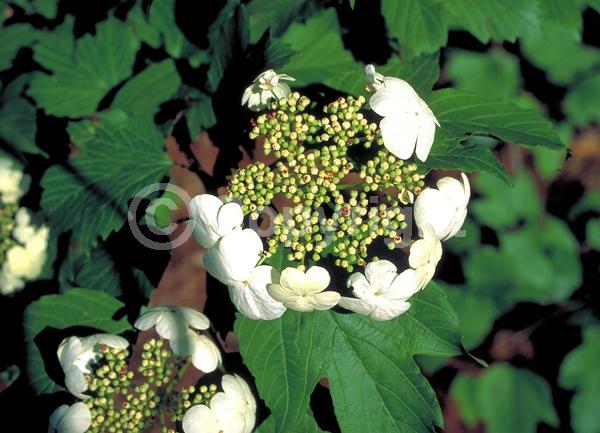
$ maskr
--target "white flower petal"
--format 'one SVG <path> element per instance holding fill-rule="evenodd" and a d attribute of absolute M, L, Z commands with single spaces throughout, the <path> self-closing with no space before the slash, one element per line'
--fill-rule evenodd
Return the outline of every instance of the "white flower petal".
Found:
<path fill-rule="evenodd" d="M 220 237 L 224 236 L 228 234 L 238 227 L 242 226 L 244 215 L 241 207 L 238 203 L 232 202 L 223 205 L 219 210 L 217 215 L 218 229 L 218 233 Z"/>
<path fill-rule="evenodd" d="M 64 369 L 65 379 L 65 385 L 69 392 L 78 398 L 83 399 L 89 397 L 83 394 L 87 390 L 89 385 L 86 379 L 84 373 L 75 365 L 73 365 Z"/>
<path fill-rule="evenodd" d="M 214 342 L 204 335 L 196 335 L 194 350 L 192 354 L 192 363 L 196 368 L 205 373 L 209 373 L 217 369 L 222 360 L 220 351 Z"/>
<path fill-rule="evenodd" d="M 189 205 L 190 220 L 194 223 L 194 228 L 193 232 L 196 239 L 203 247 L 208 248 L 212 246 L 220 237 L 218 230 L 218 224 L 217 217 L 220 209 L 223 203 L 219 198 L 210 194 L 202 194 L 191 198 Z"/>
<path fill-rule="evenodd" d="M 306 281 L 304 286 L 306 290 L 310 293 L 318 293 L 322 291 L 329 286 L 330 281 L 330 277 L 329 273 L 325 268 L 317 266 L 313 266 L 306 271 L 305 276 Z"/>
<path fill-rule="evenodd" d="M 50 425 L 49 432 L 66 433 L 85 433 L 91 425 L 92 418 L 90 410 L 85 403 L 79 402 L 69 407 L 65 405 L 63 405 L 56 409 L 50 418 Z"/>
<path fill-rule="evenodd" d="M 356 272 L 349 277 L 347 281 L 347 287 L 351 287 L 355 295 L 360 298 L 364 298 L 370 296 L 374 294 L 376 290 L 369 282 L 365 276 L 361 272 Z"/>
<path fill-rule="evenodd" d="M 206 405 L 195 405 L 188 409 L 184 415 L 182 422 L 182 426 L 184 433 L 219 433 L 219 426 L 216 418 L 212 411 Z"/>
<path fill-rule="evenodd" d="M 381 132 L 385 147 L 394 155 L 401 159 L 407 159 L 411 157 L 415 149 L 417 138 L 419 131 L 419 125 L 418 120 L 414 115 L 408 114 L 403 116 L 385 117 L 380 123 Z"/>
<path fill-rule="evenodd" d="M 270 266 L 258 266 L 254 270 L 250 278 L 249 284 L 242 282 L 236 283 L 229 286 L 229 290 L 232 301 L 238 310 L 247 317 L 254 320 L 271 320 L 276 319 L 282 316 L 286 309 L 282 303 L 272 298 L 267 291 L 267 285 L 279 281 L 279 272 Z"/>
<path fill-rule="evenodd" d="M 375 288 L 374 291 L 383 291 L 389 286 L 397 274 L 397 268 L 393 263 L 387 260 L 380 260 L 369 263 L 365 268 L 365 276 L 371 286 Z"/>
<path fill-rule="evenodd" d="M 206 251 L 204 258 L 204 263 L 207 270 L 211 275 L 225 284 L 233 284 L 240 281 L 247 281 L 250 277 L 260 258 L 260 254 L 263 250 L 262 242 L 257 233 L 250 229 L 246 229 L 239 231 L 235 231 L 221 238 L 213 247 Z"/>
<path fill-rule="evenodd" d="M 316 293 L 312 298 L 312 304 L 314 309 L 321 310 L 326 310 L 331 308 L 338 304 L 342 296 L 339 293 L 331 291 L 323 291 L 325 292 Z"/>
<path fill-rule="evenodd" d="M 184 307 L 178 307 L 179 310 L 184 317 L 188 325 L 192 328 L 199 330 L 207 330 L 210 326 L 210 321 L 207 316 L 200 312 L 192 308 Z"/>
<path fill-rule="evenodd" d="M 434 141 L 435 133 L 436 126 L 433 120 L 421 114 L 420 119 L 419 129 L 416 146 L 416 151 L 415 153 L 418 159 L 422 161 L 426 161 Z"/>
<path fill-rule="evenodd" d="M 341 297 L 338 305 L 346 309 L 362 315 L 369 316 L 372 312 L 374 308 L 373 303 L 367 300 L 347 297 Z"/>

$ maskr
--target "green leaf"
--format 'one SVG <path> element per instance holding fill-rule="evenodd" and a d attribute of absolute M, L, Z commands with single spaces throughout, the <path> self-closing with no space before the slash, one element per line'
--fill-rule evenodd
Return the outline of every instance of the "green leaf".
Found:
<path fill-rule="evenodd" d="M 122 308 L 124 304 L 105 293 L 86 289 L 77 288 L 60 295 L 47 295 L 32 303 L 26 308 L 24 316 L 25 341 L 27 348 L 27 371 L 31 385 L 37 394 L 56 392 L 63 389 L 49 378 L 45 370 L 44 360 L 35 340 L 36 336 L 46 328 L 65 329 L 74 326 L 85 326 L 94 328 L 104 332 L 117 334 L 132 329 L 125 317 L 117 321 L 112 319 L 115 313 Z M 56 356 L 54 351 L 46 356 Z"/>
<path fill-rule="evenodd" d="M 568 122 L 576 126 L 583 127 L 595 122 L 600 122 L 600 108 L 597 103 L 600 96 L 600 75 L 593 74 L 587 78 L 577 82 L 570 88 L 565 98 L 565 111 L 568 117 Z"/>
<path fill-rule="evenodd" d="M 440 16 L 447 16 L 452 23 L 451 28 L 462 28 L 470 32 L 484 44 L 491 40 L 515 42 L 518 37 L 537 32 L 539 27 L 538 0 L 456 0 L 451 2 L 441 2 L 442 11 L 435 7 L 432 12 Z"/>
<path fill-rule="evenodd" d="M 121 229 L 127 217 L 128 203 L 141 188 L 160 181 L 166 174 L 171 163 L 165 153 L 163 136 L 152 122 L 127 118 L 121 113 L 114 112 L 100 117 L 100 123 L 95 123 L 94 132 L 87 130 L 87 142 L 77 143 L 81 153 L 64 166 L 55 165 L 49 168 L 44 175 L 41 182 L 43 189 L 41 204 L 54 230 L 61 232 L 72 230 L 75 238 L 87 249 L 95 244 L 98 236 L 105 240 L 111 232 Z M 88 128 L 91 122 L 83 122 Z M 78 130 L 79 136 L 86 136 Z"/>
<path fill-rule="evenodd" d="M 586 229 L 586 239 L 588 244 L 595 250 L 600 251 L 600 218 L 595 218 L 597 219 L 592 219 L 587 222 Z"/>
<path fill-rule="evenodd" d="M 597 404 L 600 399 L 600 372 L 597 367 L 598 359 L 600 359 L 600 329 L 596 326 L 585 329 L 583 343 L 566 356 L 560 368 L 559 383 L 561 387 L 575 391 L 570 407 L 571 415 L 571 425 L 576 433 L 597 433 L 600 429 L 600 421 Z"/>
<path fill-rule="evenodd" d="M 21 78 L 11 82 L 4 91 L 0 100 L 0 137 L 19 151 L 35 154 L 43 153 L 37 146 L 35 141 L 36 131 L 36 109 L 25 99 L 20 96 L 27 79 L 27 75 Z"/>
<path fill-rule="evenodd" d="M 292 22 L 303 16 L 304 12 L 313 0 L 278 0 L 276 3 L 271 0 L 252 0 L 247 6 L 247 11 L 250 34 L 250 42 L 254 44 L 261 38 L 265 31 L 270 30 L 271 37 L 279 37 Z"/>
<path fill-rule="evenodd" d="M 291 25 L 282 37 L 281 41 L 290 45 L 293 50 L 297 52 L 281 70 L 297 79 L 294 85 L 301 86 L 316 83 L 323 83 L 342 90 L 349 88 L 348 81 L 354 86 L 358 83 L 360 87 L 364 85 L 363 67 L 355 61 L 351 53 L 345 49 L 341 36 L 341 31 L 336 12 L 333 8 L 327 8 L 319 14 L 309 19 L 304 24 L 296 23 Z M 344 83 L 342 89 L 339 83 Z M 349 78 L 348 74 L 354 77 Z"/>
<path fill-rule="evenodd" d="M 474 135 L 491 136 L 502 141 L 517 143 L 524 146 L 534 146 L 538 145 L 551 148 L 565 148 L 563 144 L 552 128 L 552 124 L 546 120 L 535 110 L 521 108 L 513 104 L 496 100 L 479 95 L 455 89 L 443 89 L 432 93 L 428 100 L 430 107 L 440 122 L 442 131 L 458 138 L 465 138 Z"/>
<path fill-rule="evenodd" d="M 600 63 L 600 52 L 595 48 L 583 44 L 579 33 L 559 25 L 545 25 L 542 33 L 524 37 L 521 42 L 523 52 L 530 62 L 546 72 L 550 81 L 560 85 L 565 85 L 574 81 L 582 73 L 590 70 Z"/>
<path fill-rule="evenodd" d="M 557 427 L 559 423 L 558 417 L 553 406 L 550 386 L 543 378 L 527 370 L 515 368 L 505 364 L 496 364 L 487 369 L 477 378 L 468 377 L 466 373 L 459 373 L 450 390 L 452 398 L 458 403 L 462 415 L 467 424 L 471 424 L 480 419 L 484 422 L 488 433 L 506 433 L 510 432 L 533 433 L 537 432 L 537 425 L 542 422 L 552 426 Z"/>
<path fill-rule="evenodd" d="M 558 26 L 567 28 L 573 32 L 580 32 L 580 31 L 583 24 L 581 0 L 545 0 L 538 3 L 540 10 L 540 16 L 543 25 L 542 28 L 544 29 Z"/>
<path fill-rule="evenodd" d="M 85 287 L 89 289 L 102 291 L 114 296 L 118 296 L 122 294 L 120 279 L 115 263 L 107 251 L 101 247 L 95 248 L 88 254 L 71 246 L 67 257 L 60 270 L 59 279 L 61 286 L 61 290 L 67 290 L 71 287 Z"/>
<path fill-rule="evenodd" d="M 13 59 L 21 48 L 31 45 L 37 39 L 37 32 L 34 28 L 27 24 L 14 24 L 16 25 L 4 26 L 0 25 L 0 39 L 2 42 L 0 45 L 0 71 L 11 68 Z"/>
<path fill-rule="evenodd" d="M 484 53 L 461 50 L 452 50 L 448 55 L 448 60 L 446 66 L 446 75 L 453 81 L 456 88 L 486 95 L 490 97 L 505 98 L 515 96 L 519 92 L 521 84 L 521 76 L 518 58 L 499 48 L 494 48 Z"/>
<path fill-rule="evenodd" d="M 488 175 L 481 175 L 476 178 L 475 185 L 482 197 L 470 203 L 470 209 L 479 222 L 495 229 L 502 230 L 514 226 L 521 220 L 533 222 L 542 214 L 542 203 L 532 178 L 524 172 L 519 172 L 514 179 L 514 188 L 509 187 L 501 182 L 496 178 Z"/>
<path fill-rule="evenodd" d="M 432 0 L 382 0 L 381 11 L 386 23 L 389 34 L 398 39 L 399 44 L 408 52 L 410 56 L 429 53 L 433 53 L 446 44 L 448 29 L 444 15 L 440 13 L 439 8 Z"/>
<path fill-rule="evenodd" d="M 254 321 L 238 316 L 235 327 L 244 360 L 255 377 L 260 394 L 271 410 L 277 432 L 303 433 L 311 394 L 319 379 L 327 376 L 337 417 L 342 431 L 346 433 L 385 432 L 432 432 L 435 425 L 441 426 L 443 421 L 435 395 L 413 360 L 415 354 L 450 356 L 461 354 L 456 318 L 440 289 L 433 284 L 411 299 L 412 307 L 408 312 L 391 321 L 378 322 L 364 316 L 323 311 L 300 313 L 288 310 L 281 319 L 270 321 Z M 316 424 L 313 419 L 310 424 L 316 430 Z"/>
<path fill-rule="evenodd" d="M 212 101 L 207 95 L 201 94 L 200 98 L 186 111 L 186 120 L 190 136 L 194 140 L 199 136 L 202 131 L 215 125 L 217 120 L 213 110 Z"/>
<path fill-rule="evenodd" d="M 34 59 L 45 68 L 51 71 L 51 75 L 43 73 L 35 73 L 28 92 L 49 115 L 72 117 L 81 117 L 95 113 L 101 100 L 112 88 L 130 75 L 138 48 L 139 42 L 127 26 L 115 18 L 111 18 L 99 24 L 94 37 L 88 34 L 77 40 L 73 39 L 72 27 L 73 21 L 72 17 L 67 17 L 66 22 L 57 30 L 43 34 L 34 49 Z"/>
<path fill-rule="evenodd" d="M 159 63 L 151 65 L 135 76 L 122 87 L 117 94 L 111 106 L 113 108 L 120 108 L 128 114 L 137 117 L 151 118 L 158 111 L 160 104 L 170 99 L 177 91 L 181 84 L 181 80 L 174 63 L 173 59 L 168 59 Z"/>
<path fill-rule="evenodd" d="M 0 388 L 2 391 L 9 387 L 20 377 L 21 373 L 20 368 L 16 365 L 10 365 L 4 370 L 0 372 Z"/>
<path fill-rule="evenodd" d="M 56 18 L 57 12 L 58 0 L 12 0 L 12 2 L 25 10 L 25 12 L 30 14 L 34 13 L 38 13 L 46 18 L 51 19 Z"/>
<path fill-rule="evenodd" d="M 584 195 L 572 208 L 569 213 L 569 218 L 573 220 L 579 216 L 587 212 L 597 212 L 600 207 L 600 191 L 587 191 Z"/>

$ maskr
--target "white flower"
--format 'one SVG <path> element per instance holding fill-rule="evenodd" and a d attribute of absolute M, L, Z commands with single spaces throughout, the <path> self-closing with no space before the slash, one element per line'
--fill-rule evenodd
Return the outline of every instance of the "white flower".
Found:
<path fill-rule="evenodd" d="M 339 293 L 331 291 L 322 291 L 330 284 L 330 276 L 327 270 L 318 266 L 313 266 L 306 271 L 306 273 L 292 267 L 285 268 L 281 274 L 279 284 L 271 284 L 267 285 L 267 289 L 270 295 L 276 300 L 281 302 L 287 307 L 298 311 L 307 312 L 315 310 L 327 310 L 339 303 L 341 297 Z"/>
<path fill-rule="evenodd" d="M 198 369 L 206 373 L 214 371 L 221 362 L 221 354 L 217 346 L 207 337 L 194 331 L 203 331 L 208 329 L 210 325 L 209 319 L 203 314 L 191 308 L 186 307 L 160 306 L 150 309 L 137 319 L 134 325 L 137 329 L 144 331 L 154 327 L 157 333 L 163 338 L 169 341 L 171 347 L 175 354 L 182 356 L 191 356 L 193 365 Z"/>
<path fill-rule="evenodd" d="M 58 347 L 57 354 L 60 364 L 65 374 L 65 384 L 68 390 L 76 397 L 83 399 L 88 397 L 84 393 L 88 388 L 88 375 L 92 372 L 91 368 L 93 363 L 97 362 L 101 358 L 102 354 L 101 346 L 106 346 L 121 350 L 127 348 L 128 344 L 127 340 L 121 337 L 109 334 L 96 334 L 91 336 L 82 338 L 76 337 L 69 337 L 63 340 Z"/>
<path fill-rule="evenodd" d="M 17 202 L 28 188 L 31 180 L 29 176 L 23 174 L 23 172 L 17 168 L 13 168 L 13 162 L 4 158 L 0 158 L 0 201 L 6 204 Z"/>
<path fill-rule="evenodd" d="M 294 78 L 285 74 L 279 74 L 271 69 L 260 74 L 249 87 L 245 89 L 242 99 L 242 105 L 247 104 L 249 108 L 255 111 L 259 111 L 267 107 L 268 103 L 273 99 L 279 99 L 288 95 L 291 91 L 289 86 L 280 80 L 296 81 Z"/>
<path fill-rule="evenodd" d="M 6 251 L 5 260 L 0 271 L 0 293 L 7 295 L 23 288 L 26 280 L 32 280 L 39 276 L 43 269 L 46 259 L 46 255 L 48 244 L 49 232 L 49 228 L 45 226 L 37 227 L 31 224 L 31 215 L 27 209 L 21 207 L 15 215 L 15 227 L 12 232 L 12 235 L 19 244 L 13 246 Z"/>
<path fill-rule="evenodd" d="M 409 261 L 409 265 L 416 270 L 417 275 L 421 288 L 425 287 L 433 277 L 437 264 L 441 258 L 442 252 L 441 243 L 432 226 L 428 223 L 423 230 L 423 238 L 416 241 L 410 248 Z"/>
<path fill-rule="evenodd" d="M 287 309 L 281 302 L 277 301 L 270 296 L 267 290 L 267 285 L 273 283 L 278 283 L 280 275 L 278 271 L 270 266 L 258 266 L 253 271 L 248 281 L 235 282 L 229 286 L 229 290 L 232 301 L 239 311 L 247 317 L 254 320 L 271 320 L 276 319 L 282 316 Z"/>
<path fill-rule="evenodd" d="M 91 413 L 86 404 L 82 402 L 79 402 L 72 405 L 73 406 L 62 405 L 55 410 L 50 417 L 48 433 L 85 433 L 91 425 L 92 419 Z"/>
<path fill-rule="evenodd" d="M 359 299 L 342 297 L 339 305 L 360 314 L 366 315 L 376 320 L 389 320 L 395 318 L 409 309 L 411 304 L 406 301 L 415 293 L 420 290 L 421 286 L 416 270 L 408 269 L 398 275 L 396 265 L 386 260 L 380 260 L 368 264 L 365 269 L 365 274 L 355 273 L 350 276 L 347 282 L 348 287 L 353 287 L 353 294 Z"/>
<path fill-rule="evenodd" d="M 234 202 L 224 204 L 219 198 L 210 194 L 204 194 L 193 197 L 189 204 L 190 210 L 190 219 L 194 225 L 194 235 L 196 239 L 203 247 L 208 248 L 212 247 L 219 239 L 235 230 L 239 230 L 243 221 L 244 216 L 240 205 Z"/>
<path fill-rule="evenodd" d="M 467 176 L 461 172 L 462 184 L 459 180 L 449 177 L 444 177 L 437 182 L 438 189 L 426 188 L 420 193 L 415 202 L 414 211 L 414 217 L 421 234 L 422 229 L 426 224 L 430 224 L 435 231 L 438 238 L 442 240 L 446 240 L 452 237 L 459 231 L 463 224 L 467 213 L 467 206 L 470 196 L 470 186 Z"/>
<path fill-rule="evenodd" d="M 256 401 L 247 383 L 237 375 L 224 375 L 222 379 L 223 392 L 216 393 L 210 402 L 210 407 L 206 405 L 196 405 L 187 410 L 183 418 L 182 425 L 184 433 L 251 433 L 254 427 L 256 412 Z"/>
<path fill-rule="evenodd" d="M 434 140 L 436 126 L 441 126 L 428 106 L 419 96 L 416 92 L 406 81 L 393 77 L 385 77 L 375 71 L 374 65 L 367 65 L 364 71 L 370 80 L 370 85 L 375 91 L 369 102 L 372 109 L 383 118 L 380 123 L 380 127 L 385 147 L 393 154 L 403 160 L 410 158 L 416 147 L 416 157 L 422 161 L 426 160 Z"/>
<path fill-rule="evenodd" d="M 205 252 L 203 259 L 206 270 L 215 278 L 227 285 L 234 285 L 240 282 L 249 282 L 253 272 L 261 257 L 260 255 L 263 250 L 263 244 L 258 234 L 254 231 L 249 229 L 234 231 L 223 237 L 212 247 Z"/>

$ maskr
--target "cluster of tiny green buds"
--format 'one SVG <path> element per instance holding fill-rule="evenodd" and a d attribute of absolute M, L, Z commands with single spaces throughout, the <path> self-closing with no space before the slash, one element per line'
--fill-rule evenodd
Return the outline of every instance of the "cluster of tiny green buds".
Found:
<path fill-rule="evenodd" d="M 169 347 L 164 345 L 163 339 L 152 339 L 144 344 L 141 363 L 139 369 L 140 373 L 146 378 L 146 382 L 155 385 L 159 387 L 167 383 L 170 379 L 176 366 L 176 362 L 172 351 Z"/>
<path fill-rule="evenodd" d="M 7 251 L 17 243 L 12 237 L 11 234 L 15 224 L 15 215 L 18 208 L 17 204 L 6 204 L 0 203 L 0 264 L 3 263 Z"/>
<path fill-rule="evenodd" d="M 270 204 L 275 194 L 279 193 L 281 187 L 275 183 L 276 174 L 270 168 L 261 162 L 257 162 L 242 169 L 238 170 L 232 178 L 229 184 L 228 193 L 228 197 L 238 199 L 241 203 L 242 209 L 245 214 L 249 213 L 253 219 L 258 219 L 259 214 Z"/>
<path fill-rule="evenodd" d="M 418 168 L 415 163 L 405 164 L 404 161 L 399 159 L 385 150 L 379 150 L 376 156 L 360 168 L 359 174 L 365 183 L 365 190 L 376 191 L 391 188 L 408 191 L 418 194 L 424 188 L 424 176 L 417 173 Z"/>
<path fill-rule="evenodd" d="M 274 254 L 277 249 L 278 245 L 282 245 L 292 250 L 287 257 L 290 261 L 295 260 L 303 262 L 307 256 L 317 262 L 324 247 L 324 238 L 319 226 L 320 216 L 318 211 L 306 206 L 298 205 L 279 214 L 274 219 L 274 236 L 267 240 L 269 253 Z"/>
<path fill-rule="evenodd" d="M 169 404 L 170 419 L 172 423 L 181 422 L 186 411 L 191 407 L 195 405 L 202 404 L 209 406 L 210 401 L 218 391 L 218 386 L 215 384 L 208 384 L 210 385 L 190 386 L 177 393 L 172 395 Z M 163 428 L 163 432 L 167 431 L 165 426 Z"/>

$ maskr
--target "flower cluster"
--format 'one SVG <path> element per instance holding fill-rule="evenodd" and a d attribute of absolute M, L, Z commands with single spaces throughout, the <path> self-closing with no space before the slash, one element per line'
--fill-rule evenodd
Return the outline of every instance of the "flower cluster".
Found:
<path fill-rule="evenodd" d="M 286 87 L 279 87 L 276 93 L 255 84 L 266 80 L 273 84 L 290 77 L 269 71 L 261 75 L 245 92 L 243 101 L 258 100 L 267 111 L 253 121 L 250 138 L 262 142 L 265 153 L 277 159 L 271 164 L 257 162 L 233 173 L 224 200 L 205 194 L 192 198 L 190 220 L 199 243 L 205 247 L 204 264 L 209 273 L 228 287 L 233 302 L 241 313 L 252 319 L 278 319 L 288 309 L 306 312 L 340 307 L 379 320 L 389 320 L 407 311 L 410 306 L 409 299 L 431 281 L 442 254 L 441 241 L 456 235 L 464 221 L 470 194 L 468 178 L 462 173 L 462 182 L 452 178 L 439 179 L 436 189 L 425 187 L 424 171 L 416 160 L 425 161 L 433 144 L 438 121 L 427 105 L 407 82 L 394 77 L 383 77 L 370 65 L 366 67 L 367 88 L 374 92 L 365 108 L 366 98 L 350 96 L 338 99 L 320 108 L 307 97 Z M 379 259 L 374 253 L 381 240 L 393 251 L 407 254 L 408 268 L 400 272 L 392 261 Z M 331 287 L 330 264 L 338 268 L 338 273 L 348 272 L 347 288 Z M 266 234 L 266 248 L 257 231 L 243 227 L 245 214 Z M 414 241 L 408 222 L 412 220 L 412 204 L 419 237 Z M 354 297 L 345 296 L 346 288 Z"/>
<path fill-rule="evenodd" d="M 214 372 L 221 363 L 220 351 L 210 339 L 198 332 L 209 329 L 210 324 L 205 315 L 192 309 L 183 307 L 155 307 L 142 314 L 135 324 L 136 329 L 147 330 L 154 328 L 159 338 L 151 338 L 143 344 L 140 359 L 135 370 L 131 367 L 127 340 L 116 335 L 98 334 L 86 337 L 69 337 L 62 341 L 56 354 L 65 375 L 65 387 L 80 401 L 71 406 L 63 405 L 56 409 L 50 418 L 50 432 L 67 433 L 123 433 L 127 432 L 140 433 L 160 419 L 163 432 L 175 433 L 179 431 L 186 433 L 228 431 L 248 433 L 254 428 L 256 404 L 248 385 L 238 376 L 224 375 L 220 387 L 215 383 L 187 387 L 180 391 L 175 391 L 174 386 L 190 364 L 206 373 Z M 164 411 L 168 414 L 170 425 L 164 419 Z M 216 426 L 212 430 L 206 426 Z"/>
<path fill-rule="evenodd" d="M 46 260 L 46 253 L 48 245 L 49 229 L 44 226 L 37 226 L 32 223 L 32 214 L 25 208 L 19 208 L 18 203 L 28 186 L 30 179 L 19 170 L 8 160 L 0 158 L 0 293 L 8 295 L 23 288 L 26 281 L 33 280 L 40 275 Z"/>

